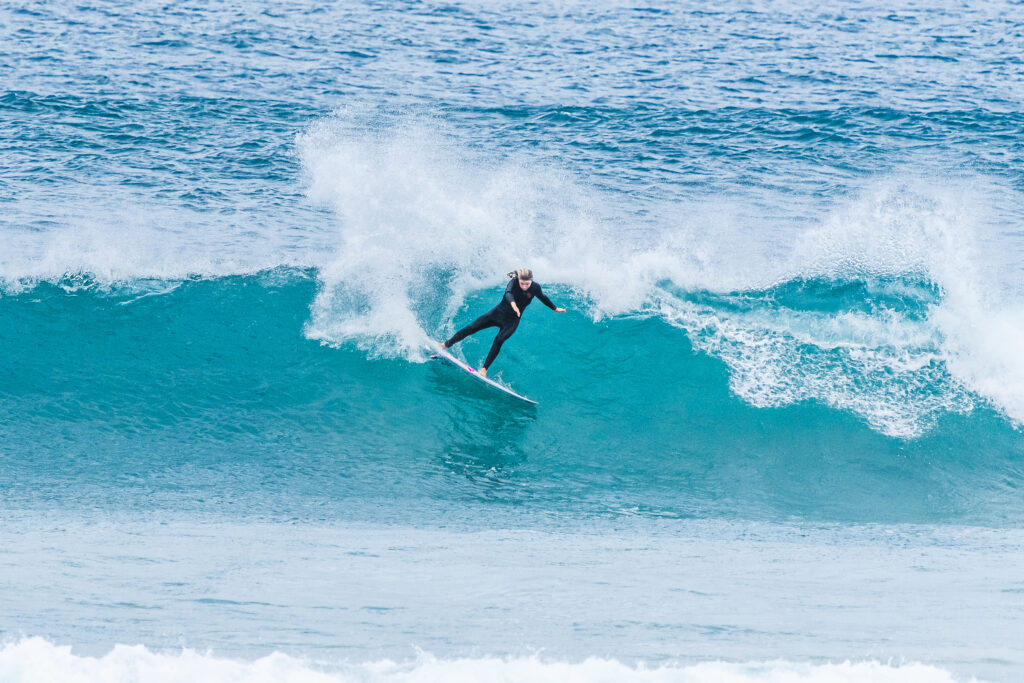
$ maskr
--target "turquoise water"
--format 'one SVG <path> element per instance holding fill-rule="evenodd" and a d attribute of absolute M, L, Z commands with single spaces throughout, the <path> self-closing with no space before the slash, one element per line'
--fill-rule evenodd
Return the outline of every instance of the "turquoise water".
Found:
<path fill-rule="evenodd" d="M 269 680 L 323 675 L 344 680 L 508 677 L 765 680 L 775 675 L 888 680 L 1014 680 L 1023 669 L 1013 626 L 1024 612 L 1020 582 L 1024 424 L 1024 165 L 1020 8 L 1015 2 L 821 6 L 790 1 L 712 9 L 696 3 L 349 3 L 335 6 L 129 3 L 0 5 L 0 486 L 5 554 L 0 555 L 0 680 L 39 679 L 45 662 L 103 681 L 96 667 L 182 669 L 188 677 L 219 681 L 277 651 Z M 447 336 L 499 301 L 507 271 L 526 264 L 566 315 L 533 305 L 490 373 L 540 404 L 524 407 L 429 359 L 426 342 Z M 491 341 L 487 331 L 456 347 L 469 363 L 480 363 Z"/>
<path fill-rule="evenodd" d="M 577 311 L 557 317 L 532 308 L 494 370 L 542 401 L 538 409 L 508 400 L 443 365 L 373 357 L 351 345 L 327 346 L 302 335 L 317 288 L 315 271 L 279 271 L 256 276 L 186 281 L 159 295 L 116 294 L 42 284 L 0 300 L 9 375 L 1 400 L 7 447 L 5 499 L 16 509 L 106 507 L 112 489 L 128 509 L 302 518 L 416 523 L 450 518 L 486 521 L 512 507 L 531 517 L 613 516 L 628 511 L 655 517 L 1018 525 L 1024 512 L 1018 491 L 1023 443 L 1008 419 L 970 395 L 958 396 L 958 411 L 939 411 L 938 398 L 954 380 L 938 365 L 907 373 L 911 387 L 891 387 L 893 376 L 843 368 L 844 352 L 801 348 L 803 362 L 825 377 L 848 376 L 872 397 L 893 395 L 932 420 L 916 438 L 890 437 L 854 413 L 810 400 L 770 407 L 752 405 L 729 388 L 736 378 L 725 361 L 700 351 L 683 331 L 655 317 L 627 317 L 594 323 Z M 689 299 L 717 311 L 771 315 L 762 302 L 798 302 L 803 309 L 863 306 L 863 288 L 818 282 L 741 295 L 693 295 Z M 464 343 L 469 358 L 485 354 L 488 338 Z M 495 296 L 472 295 L 468 309 L 484 309 Z M 552 286 L 552 294 L 574 309 L 574 298 Z"/>

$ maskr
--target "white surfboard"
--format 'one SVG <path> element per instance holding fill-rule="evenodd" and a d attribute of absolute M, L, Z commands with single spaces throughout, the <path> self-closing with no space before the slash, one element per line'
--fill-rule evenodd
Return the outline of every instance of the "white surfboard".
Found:
<path fill-rule="evenodd" d="M 476 379 L 489 385 L 513 397 L 531 404 L 537 405 L 537 402 L 530 399 L 517 393 L 508 387 L 482 375 L 475 369 L 451 354 L 439 345 L 430 349 L 433 355 L 438 358 L 444 360 L 469 374 Z"/>

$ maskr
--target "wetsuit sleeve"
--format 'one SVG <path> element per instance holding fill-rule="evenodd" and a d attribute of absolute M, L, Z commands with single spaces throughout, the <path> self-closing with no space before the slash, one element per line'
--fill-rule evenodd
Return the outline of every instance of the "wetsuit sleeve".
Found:
<path fill-rule="evenodd" d="M 542 291 L 540 285 L 535 282 L 531 285 L 531 290 L 535 289 L 534 294 L 535 297 L 547 306 L 553 310 L 556 310 L 557 308 L 552 302 Z"/>
<path fill-rule="evenodd" d="M 509 280 L 509 282 L 506 288 L 504 296 L 504 300 L 511 304 L 515 303 L 513 292 L 513 286 L 516 282 L 515 278 Z"/>

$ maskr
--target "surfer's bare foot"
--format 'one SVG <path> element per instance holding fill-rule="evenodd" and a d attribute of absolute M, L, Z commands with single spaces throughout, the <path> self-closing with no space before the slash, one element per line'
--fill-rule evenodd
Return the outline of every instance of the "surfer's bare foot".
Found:
<path fill-rule="evenodd" d="M 486 377 L 487 375 L 487 368 L 485 367 L 481 367 L 478 371 L 478 372 L 482 377 Z"/>

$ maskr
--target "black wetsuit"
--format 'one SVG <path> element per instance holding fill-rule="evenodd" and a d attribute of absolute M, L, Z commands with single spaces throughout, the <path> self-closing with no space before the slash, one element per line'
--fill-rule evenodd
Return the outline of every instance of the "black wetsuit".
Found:
<path fill-rule="evenodd" d="M 450 347 L 468 336 L 488 327 L 500 327 L 483 365 L 485 369 L 490 367 L 505 341 L 516 331 L 520 318 L 512 308 L 511 303 L 515 302 L 521 314 L 535 297 L 554 311 L 556 307 L 542 291 L 541 287 L 536 281 L 525 291 L 519 286 L 517 278 L 511 278 L 506 288 L 502 301 L 495 307 L 460 330 L 445 343 L 445 347 Z"/>

